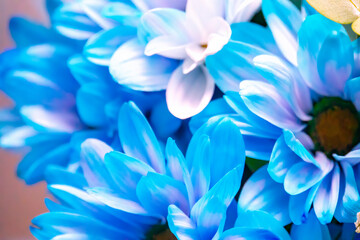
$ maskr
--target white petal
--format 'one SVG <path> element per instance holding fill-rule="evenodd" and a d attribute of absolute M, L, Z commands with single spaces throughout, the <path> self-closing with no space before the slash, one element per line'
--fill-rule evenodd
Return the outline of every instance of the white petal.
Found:
<path fill-rule="evenodd" d="M 195 115 L 204 109 L 210 101 L 212 97 L 214 90 L 215 86 L 214 81 L 209 74 L 205 68 L 199 67 L 187 74 L 183 74 L 182 70 L 183 66 L 181 66 L 177 69 L 176 69 L 171 78 L 166 92 L 166 98 L 169 110 L 173 115 L 181 119 L 185 119 Z"/>

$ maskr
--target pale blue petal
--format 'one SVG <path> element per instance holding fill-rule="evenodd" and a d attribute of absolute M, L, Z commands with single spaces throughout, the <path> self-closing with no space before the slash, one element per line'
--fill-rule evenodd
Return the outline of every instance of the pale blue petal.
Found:
<path fill-rule="evenodd" d="M 124 3 L 120 2 L 110 2 L 105 5 L 102 11 L 102 15 L 107 18 L 112 19 L 121 23 L 125 25 L 133 26 L 137 26 L 139 22 L 142 15 L 141 11 L 131 4 Z"/>
<path fill-rule="evenodd" d="M 120 109 L 118 126 L 119 132 L 120 141 L 125 153 L 130 156 L 138 159 L 143 161 L 148 164 L 158 172 L 161 173 L 165 173 L 165 161 L 158 141 L 157 140 L 155 135 L 145 117 L 133 102 L 129 102 L 124 104 Z"/>

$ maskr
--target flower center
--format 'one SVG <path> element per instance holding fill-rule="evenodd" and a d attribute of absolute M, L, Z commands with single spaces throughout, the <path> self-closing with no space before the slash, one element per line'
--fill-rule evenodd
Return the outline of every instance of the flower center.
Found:
<path fill-rule="evenodd" d="M 315 151 L 323 151 L 328 157 L 332 158 L 332 154 L 344 155 L 350 151 L 360 140 L 360 130 L 359 115 L 356 109 L 352 103 L 336 97 L 326 97 L 321 99 L 318 103 L 316 103 L 313 109 L 313 119 L 308 122 L 308 126 L 306 130 L 312 139 L 315 145 Z"/>
<path fill-rule="evenodd" d="M 170 230 L 167 224 L 162 225 L 158 224 L 160 225 L 155 225 L 147 232 L 146 236 L 146 240 L 177 240 L 177 239 Z"/>

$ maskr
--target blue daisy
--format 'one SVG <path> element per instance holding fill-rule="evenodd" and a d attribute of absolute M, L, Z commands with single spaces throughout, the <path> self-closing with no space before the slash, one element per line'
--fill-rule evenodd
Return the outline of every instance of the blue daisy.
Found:
<path fill-rule="evenodd" d="M 168 226 L 176 226 L 176 219 L 167 220 L 169 205 L 174 217 L 177 210 L 189 215 L 192 213 L 201 223 L 198 228 L 205 227 L 210 230 L 206 233 L 215 235 L 217 231 L 221 231 L 225 218 L 226 210 L 239 190 L 244 166 L 245 156 L 242 137 L 238 128 L 229 120 L 225 118 L 218 121 L 211 121 L 200 129 L 191 141 L 185 158 L 173 140 L 169 139 L 164 150 L 162 148 L 145 117 L 133 102 L 123 104 L 118 120 L 120 145 L 116 148 L 123 151 L 114 151 L 112 147 L 97 139 L 88 139 L 82 144 L 81 151 L 82 157 L 79 168 L 72 171 L 54 167 L 48 168 L 47 177 L 50 192 L 58 199 L 59 204 L 49 200 L 45 200 L 50 211 L 33 219 L 32 233 L 39 239 L 61 238 L 68 239 L 86 238 L 95 239 L 143 239 L 147 237 L 158 239 L 162 237 L 174 238 Z M 214 216 L 213 221 L 203 221 L 203 217 Z"/>
<path fill-rule="evenodd" d="M 228 64 L 242 61 L 257 70 L 245 80 L 240 75 L 240 94 L 232 92 L 226 94 L 225 99 L 231 107 L 229 111 L 213 107 L 221 115 L 233 114 L 243 132 L 259 140 L 263 152 L 256 152 L 251 156 L 270 161 L 267 170 L 274 181 L 282 184 L 289 198 L 282 201 L 282 206 L 274 205 L 289 213 L 291 221 L 297 224 L 303 224 L 312 208 L 321 223 L 325 224 L 331 222 L 334 216 L 340 222 L 355 222 L 356 213 L 360 211 L 359 190 L 359 131 L 360 131 L 358 90 L 360 85 L 359 78 L 353 75 L 357 69 L 354 65 L 354 58 L 359 54 L 353 48 L 353 44 L 342 26 L 316 14 L 307 17 L 304 22 L 299 10 L 288 1 L 284 0 L 272 1 L 265 0 L 263 4 L 263 12 L 277 43 L 278 49 L 282 50 L 283 55 L 275 54 L 263 48 L 237 42 L 231 43 L 232 55 L 228 55 L 229 49 L 225 49 L 208 61 L 225 59 L 226 67 L 218 69 L 219 74 L 222 70 L 222 77 L 235 77 L 236 69 L 231 69 Z M 280 38 L 277 34 L 281 29 L 284 36 Z M 266 200 L 267 193 L 261 193 Z"/>

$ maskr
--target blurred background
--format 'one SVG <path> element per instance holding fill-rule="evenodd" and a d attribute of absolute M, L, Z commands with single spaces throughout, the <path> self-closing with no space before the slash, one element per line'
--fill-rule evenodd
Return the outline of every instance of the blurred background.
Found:
<path fill-rule="evenodd" d="M 46 195 L 46 187 L 44 183 L 37 184 L 36 186 L 26 186 L 24 182 L 17 179 L 15 173 L 17 164 L 20 158 L 20 156 L 6 152 L 0 149 L 0 240 L 15 240 L 36 239 L 30 234 L 29 227 L 32 218 L 46 211 L 44 203 L 44 198 Z M 46 25 L 48 24 L 47 16 L 44 7 L 44 0 L 0 0 L 0 54 L 5 50 L 13 47 L 13 43 L 8 31 L 8 25 L 9 19 L 13 16 L 23 16 Z M 0 107 L 8 106 L 12 103 L 0 92 Z"/>

